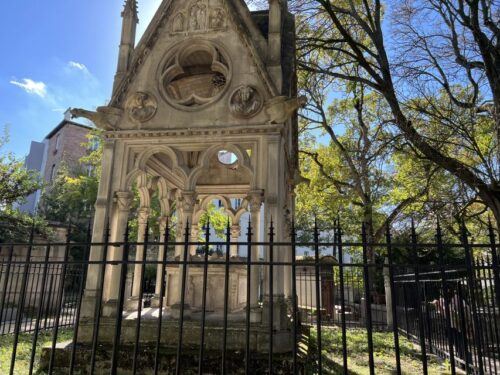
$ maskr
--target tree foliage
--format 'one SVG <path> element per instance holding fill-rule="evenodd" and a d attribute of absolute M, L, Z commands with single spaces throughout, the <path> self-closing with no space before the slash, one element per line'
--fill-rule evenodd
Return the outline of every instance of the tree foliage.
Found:
<path fill-rule="evenodd" d="M 466 190 L 468 199 L 463 201 L 459 210 L 471 208 L 471 201 L 488 207 L 500 223 L 500 173 L 497 132 L 499 128 L 500 100 L 500 71 L 497 63 L 500 58 L 499 37 L 499 4 L 489 1 L 439 0 L 388 1 L 342 0 L 333 2 L 326 0 L 295 0 L 288 2 L 298 18 L 298 64 L 301 71 L 319 76 L 319 80 L 333 83 L 336 90 L 351 93 L 353 84 L 363 85 L 383 98 L 390 115 L 385 127 L 396 129 L 404 139 L 403 145 L 413 153 L 413 158 L 429 160 L 458 182 L 454 185 Z"/>
<path fill-rule="evenodd" d="M 39 176 L 37 172 L 26 169 L 23 161 L 18 159 L 11 153 L 4 153 L 0 155 L 0 209 L 11 208 L 14 203 L 20 203 L 28 196 L 41 188 L 42 185 Z M 0 139 L 0 151 L 1 151 L 9 139 L 7 131 L 4 134 Z"/>

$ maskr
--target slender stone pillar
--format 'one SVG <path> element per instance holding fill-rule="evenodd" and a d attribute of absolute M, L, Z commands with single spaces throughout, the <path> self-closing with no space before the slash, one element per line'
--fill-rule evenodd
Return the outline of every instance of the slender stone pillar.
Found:
<path fill-rule="evenodd" d="M 238 244 L 237 243 L 239 239 L 241 231 L 240 225 L 238 224 L 233 224 L 231 228 L 231 242 L 235 242 L 236 243 L 230 245 L 230 257 L 234 258 L 239 256 L 238 248 Z"/>
<path fill-rule="evenodd" d="M 261 273 L 261 266 L 252 264 L 250 273 L 251 275 L 251 290 L 250 297 L 251 319 L 252 322 L 259 322 L 261 319 L 261 310 L 258 303 Z M 260 231 L 261 223 L 260 224 L 262 201 L 261 192 L 257 192 L 250 195 L 250 205 L 252 234 L 252 242 L 259 242 L 262 238 Z M 251 250 L 251 257 L 252 263 L 258 261 L 260 256 L 260 246 L 254 245 Z"/>
<path fill-rule="evenodd" d="M 111 222 L 111 234 L 110 243 L 116 243 L 123 242 L 126 229 L 129 217 L 130 207 L 132 200 L 132 192 L 116 192 L 116 205 Z M 104 303 L 103 316 L 111 316 L 116 314 L 116 304 L 118 300 L 120 284 L 121 265 L 107 265 L 106 270 L 105 281 L 103 289 L 103 299 Z M 108 246 L 108 262 L 115 261 L 121 261 L 123 257 L 124 246 Z"/>
<path fill-rule="evenodd" d="M 290 302 L 292 301 L 292 265 L 288 265 L 283 267 L 284 287 L 284 294 L 286 299 Z M 292 238 L 291 236 L 292 226 L 292 219 L 289 215 L 290 210 L 286 210 L 287 215 L 285 216 L 284 227 L 284 234 L 286 242 L 291 242 Z M 287 246 L 282 249 L 283 254 L 282 257 L 283 262 L 291 264 L 292 262 L 292 250 L 291 246 Z"/>
<path fill-rule="evenodd" d="M 152 300 L 152 307 L 159 307 L 165 305 L 159 301 L 161 291 L 161 287 L 162 275 L 164 265 L 162 264 L 165 251 L 169 251 L 165 245 L 161 244 L 159 247 L 158 256 L 158 262 L 156 276 L 155 291 L 155 295 Z M 159 225 L 160 241 L 162 244 L 165 239 L 165 233 L 168 221 L 168 217 L 164 216 L 159 218 Z M 165 297 L 167 291 L 165 288 Z"/>
<path fill-rule="evenodd" d="M 178 218 L 176 240 L 181 245 L 176 245 L 176 256 L 182 261 L 184 260 L 186 251 L 188 252 L 187 256 L 187 260 L 190 260 L 189 247 L 184 244 L 185 238 L 185 233 L 187 226 L 191 227 L 192 220 L 196 202 L 196 193 L 189 191 L 187 192 L 180 192 L 177 199 L 177 205 L 176 203 Z M 186 279 L 185 290 L 184 311 L 186 315 L 189 314 L 190 307 L 187 302 L 187 298 L 189 293 L 189 267 L 184 265 L 179 265 L 177 279 L 176 295 L 174 300 L 175 302 L 172 306 L 172 312 L 174 316 L 178 315 L 180 311 L 182 299 L 182 289 L 184 268 L 185 266 L 185 281 Z"/>
<path fill-rule="evenodd" d="M 111 178 L 113 170 L 114 150 L 114 143 L 108 141 L 103 144 L 103 151 L 101 173 L 97 200 L 95 204 L 95 211 L 92 238 L 92 243 L 101 243 L 105 241 L 107 223 L 111 208 L 110 202 L 112 198 L 112 185 Z M 93 317 L 95 312 L 95 307 L 100 286 L 98 284 L 99 277 L 102 267 L 98 264 L 90 264 L 88 267 L 84 294 L 82 302 L 81 317 L 86 318 Z M 99 245 L 92 245 L 89 257 L 89 262 L 98 262 L 103 260 L 103 246 Z"/>
<path fill-rule="evenodd" d="M 193 223 L 190 229 L 191 231 L 190 241 L 194 243 L 191 245 L 190 246 L 190 256 L 196 256 L 197 244 L 194 244 L 200 241 L 199 240 L 199 230 L 198 223 Z"/>
<path fill-rule="evenodd" d="M 150 213 L 150 209 L 147 207 L 143 207 L 138 210 L 138 227 L 137 242 L 142 243 L 145 241 L 147 225 Z M 136 263 L 134 267 L 134 273 L 131 299 L 136 301 L 139 297 L 140 293 L 142 277 L 142 263 Z M 143 244 L 138 244 L 136 250 L 136 255 L 135 262 L 142 262 L 146 255 L 146 248 Z"/>

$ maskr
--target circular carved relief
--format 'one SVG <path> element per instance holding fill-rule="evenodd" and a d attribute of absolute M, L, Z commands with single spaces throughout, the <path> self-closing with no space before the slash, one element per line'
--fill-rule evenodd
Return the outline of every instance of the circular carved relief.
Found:
<path fill-rule="evenodd" d="M 237 117 L 248 118 L 255 116 L 261 109 L 263 105 L 263 100 L 260 94 L 257 89 L 251 86 L 245 85 L 246 86 L 241 86 L 234 91 L 230 98 L 230 102 L 229 104 L 231 112 Z"/>
<path fill-rule="evenodd" d="M 222 49 L 207 41 L 200 40 L 182 44 L 173 51 L 162 67 L 160 73 L 160 91 L 168 103 L 179 109 L 191 111 L 202 109 L 220 99 L 227 88 L 231 77 L 231 72 L 227 56 Z"/>
<path fill-rule="evenodd" d="M 138 92 L 129 97 L 126 106 L 129 117 L 134 121 L 142 123 L 148 121 L 153 118 L 156 113 L 158 105 L 156 98 L 152 95 L 148 93 L 142 92 Z"/>

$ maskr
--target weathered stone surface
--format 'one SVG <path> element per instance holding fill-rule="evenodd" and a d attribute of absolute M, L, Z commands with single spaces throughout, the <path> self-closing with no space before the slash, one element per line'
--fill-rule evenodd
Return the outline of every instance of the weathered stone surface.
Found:
<path fill-rule="evenodd" d="M 296 98 L 294 54 L 293 19 L 284 1 L 270 1 L 270 12 L 251 13 L 243 1 L 213 0 L 164 0 L 141 41 L 135 46 L 135 28 L 138 18 L 136 9 L 130 5 L 123 14 L 124 19 L 119 61 L 112 97 L 108 109 L 101 108 L 95 113 L 80 112 L 101 122 L 106 129 L 100 182 L 93 229 L 93 242 L 100 243 L 104 240 L 106 223 L 110 223 L 110 242 L 120 242 L 124 237 L 131 208 L 131 193 L 137 191 L 139 198 L 137 244 L 135 248 L 132 287 L 126 289 L 126 308 L 131 314 L 141 301 L 142 260 L 148 258 L 148 247 L 143 244 L 153 196 L 158 196 L 162 219 L 176 215 L 176 246 L 159 245 L 155 260 L 161 262 L 166 251 L 168 260 L 202 261 L 195 243 L 199 241 L 201 220 L 213 201 L 218 201 L 230 219 L 232 240 L 237 241 L 242 232 L 242 220 L 252 221 L 252 241 L 265 242 L 269 240 L 268 226 L 273 222 L 275 241 L 282 242 L 289 238 L 289 222 L 294 210 L 294 191 L 298 168 L 297 145 L 297 109 L 304 100 Z M 268 330 L 261 320 L 269 320 L 260 307 L 259 297 L 271 289 L 267 266 L 253 265 L 249 272 L 246 266 L 233 264 L 227 272 L 221 258 L 221 266 L 208 266 L 206 346 L 210 349 L 220 347 L 225 300 L 226 272 L 229 273 L 228 296 L 229 321 L 228 346 L 232 351 L 243 349 L 245 308 L 251 307 L 252 334 L 251 345 L 256 352 L 268 351 Z M 178 316 L 177 305 L 186 304 L 185 344 L 197 346 L 200 338 L 199 312 L 203 304 L 203 265 L 160 265 L 156 265 L 155 306 L 165 306 L 167 317 Z M 102 343 L 110 343 L 114 334 L 122 271 L 123 246 L 109 246 L 106 259 L 114 263 L 106 265 L 104 285 L 99 285 L 102 266 L 95 263 L 89 266 L 82 311 L 80 342 L 90 342 L 96 300 L 102 289 L 103 309 L 100 333 Z M 273 295 L 275 307 L 273 319 L 275 351 L 280 352 L 290 350 L 291 341 L 285 300 L 291 296 L 291 267 L 274 267 Z M 162 344 L 168 347 L 176 344 L 178 328 L 174 320 L 167 319 L 161 333 Z M 141 343 L 153 343 L 158 333 L 155 319 L 144 319 L 141 324 Z M 125 344 L 133 342 L 135 334 L 135 320 L 128 315 L 123 324 L 122 340 Z M 231 259 L 238 259 L 245 246 L 232 243 L 211 250 L 221 252 L 228 251 Z M 269 259 L 268 248 L 262 244 L 251 247 L 252 260 Z M 275 250 L 273 262 L 290 262 L 291 250 L 280 248 Z M 92 246 L 90 257 L 91 261 L 101 261 L 104 253 L 104 246 Z M 165 298 L 160 302 L 162 275 L 166 269 Z M 249 278 L 251 294 L 247 302 L 247 282 Z M 221 154 L 231 157 L 229 163 L 221 158 Z"/>
<path fill-rule="evenodd" d="M 138 352 L 137 373 L 146 375 L 154 374 L 154 369 L 156 346 L 142 346 Z M 181 355 L 181 374 L 198 374 L 199 358 L 199 350 L 193 349 L 184 349 Z M 162 347 L 160 350 L 159 373 L 166 375 L 175 374 L 176 366 L 176 350 Z M 228 374 L 245 374 L 245 353 L 241 351 L 227 351 L 226 369 Z M 221 368 L 221 351 L 206 350 L 203 359 L 203 374 L 209 375 L 222 373 Z M 79 346 L 76 351 L 75 375 L 90 375 L 91 351 L 89 347 Z M 71 345 L 57 347 L 55 358 L 55 367 L 54 375 L 67 374 L 71 356 Z M 125 375 L 132 374 L 134 346 L 122 346 L 119 351 L 118 362 L 118 373 Z M 109 374 L 111 366 L 111 347 L 100 346 L 96 358 L 95 375 Z M 273 359 L 273 374 L 293 374 L 293 364 L 290 355 L 282 355 L 276 354 Z M 251 352 L 250 367 L 254 374 L 268 374 L 268 356 Z M 48 364 L 50 356 L 50 348 L 44 348 L 42 352 L 41 364 L 40 368 L 41 372 L 48 369 Z M 298 373 L 302 375 L 304 368 L 303 358 L 298 358 Z"/>

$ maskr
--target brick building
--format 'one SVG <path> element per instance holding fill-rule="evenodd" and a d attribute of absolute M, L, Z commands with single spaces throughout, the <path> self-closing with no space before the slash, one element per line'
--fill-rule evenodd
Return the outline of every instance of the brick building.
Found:
<path fill-rule="evenodd" d="M 46 136 L 42 142 L 31 141 L 30 153 L 26 156 L 25 167 L 31 170 L 39 171 L 44 182 L 50 185 L 51 181 L 55 178 L 60 167 L 64 164 L 70 167 L 78 167 L 80 158 L 88 154 L 88 149 L 83 144 L 88 142 L 87 136 L 92 127 L 75 122 L 70 119 L 69 111 L 67 111 L 63 120 Z M 28 213 L 33 213 L 36 211 L 41 194 L 40 190 L 27 198 L 25 203 L 18 205 L 19 210 Z"/>

